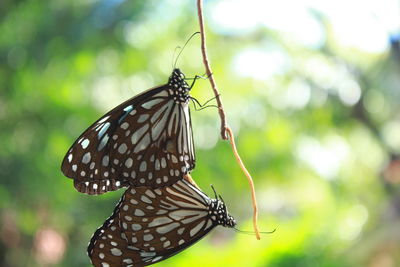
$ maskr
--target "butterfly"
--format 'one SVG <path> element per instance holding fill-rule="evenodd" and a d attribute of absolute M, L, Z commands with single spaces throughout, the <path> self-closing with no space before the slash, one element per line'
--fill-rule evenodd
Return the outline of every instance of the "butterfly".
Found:
<path fill-rule="evenodd" d="M 232 227 L 236 225 L 235 219 L 228 214 L 227 208 L 222 199 L 212 199 L 188 182 L 182 179 L 172 185 L 154 189 L 145 187 L 129 187 L 120 200 L 113 213 L 94 234 L 88 246 L 88 254 L 94 266 L 110 267 L 121 266 L 146 266 L 166 259 L 176 254 L 195 243 L 217 226 Z"/>
<path fill-rule="evenodd" d="M 61 169 L 65 176 L 74 179 L 74 186 L 80 192 L 92 195 L 101 194 L 131 185 L 136 186 L 148 186 L 155 188 L 172 184 L 191 171 L 195 165 L 195 154 L 189 106 L 190 97 L 189 92 L 193 85 L 189 86 L 185 80 L 185 76 L 178 68 L 174 68 L 167 84 L 150 89 L 124 102 L 107 113 L 90 126 L 74 143 L 65 156 L 62 163 Z"/>

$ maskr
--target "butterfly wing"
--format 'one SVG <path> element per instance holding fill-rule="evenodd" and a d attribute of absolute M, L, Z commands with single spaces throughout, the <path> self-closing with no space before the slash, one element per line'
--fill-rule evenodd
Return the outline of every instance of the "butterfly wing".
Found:
<path fill-rule="evenodd" d="M 172 256 L 195 243 L 203 237 L 210 231 L 219 224 L 209 209 L 211 199 L 185 180 L 180 180 L 173 185 L 154 189 L 144 187 L 128 188 L 114 211 L 113 215 L 94 234 L 88 248 L 88 254 L 95 266 L 103 266 L 106 262 L 107 266 L 131 266 L 132 262 L 136 266 L 146 266 L 166 259 Z"/>
<path fill-rule="evenodd" d="M 96 267 L 137 266 L 141 266 L 136 264 L 140 262 L 141 260 L 140 254 L 130 248 L 123 233 L 121 232 L 118 214 L 119 209 L 122 199 L 116 207 L 113 213 L 104 223 L 101 227 L 96 230 L 89 243 L 87 251 L 93 265 Z"/>
<path fill-rule="evenodd" d="M 195 243 L 203 237 L 217 225 L 217 222 L 211 219 L 208 209 L 211 199 L 197 189 L 185 180 L 180 180 L 174 184 L 161 188 L 156 189 L 142 188 L 131 188 L 127 190 L 119 212 L 119 219 L 122 231 L 126 237 L 128 245 L 138 250 L 141 257 L 142 264 L 147 265 L 166 259 L 176 254 Z"/>
<path fill-rule="evenodd" d="M 93 195 L 115 190 L 129 185 L 157 187 L 172 184 L 194 168 L 195 159 L 190 114 L 188 103 L 182 103 L 174 100 L 173 96 L 176 89 L 170 83 L 147 91 L 124 102 L 103 116 L 88 128 L 77 140 L 72 146 L 64 158 L 61 168 L 62 172 L 68 177 L 74 179 L 74 186 L 80 192 Z"/>

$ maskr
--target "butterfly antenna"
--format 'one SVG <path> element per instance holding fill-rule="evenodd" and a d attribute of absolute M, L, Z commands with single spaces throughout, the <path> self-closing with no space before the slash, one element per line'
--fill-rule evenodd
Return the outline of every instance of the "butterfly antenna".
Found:
<path fill-rule="evenodd" d="M 223 201 L 221 202 L 225 204 L 225 202 L 221 196 L 222 195 L 218 195 L 220 200 Z"/>
<path fill-rule="evenodd" d="M 177 62 L 181 54 L 185 48 L 186 46 L 189 42 L 195 35 L 200 34 L 200 32 L 196 32 L 192 34 L 188 39 L 180 51 L 174 63 L 173 68 L 174 69 L 175 69 Z"/>
<path fill-rule="evenodd" d="M 214 193 L 215 200 L 216 198 L 218 201 L 218 197 L 215 189 L 213 185 L 211 183 L 211 187 Z"/>
<path fill-rule="evenodd" d="M 232 228 L 239 233 L 250 235 L 255 235 L 255 232 L 251 231 L 245 231 L 238 229 L 234 227 Z M 261 234 L 271 234 L 275 232 L 276 231 L 276 227 L 274 230 L 270 231 L 262 232 L 258 232 Z"/>
<path fill-rule="evenodd" d="M 182 47 L 178 46 L 174 49 L 171 65 L 173 69 L 174 68 L 175 60 L 175 56 L 177 52 L 178 49 L 182 49 L 180 48 Z"/>

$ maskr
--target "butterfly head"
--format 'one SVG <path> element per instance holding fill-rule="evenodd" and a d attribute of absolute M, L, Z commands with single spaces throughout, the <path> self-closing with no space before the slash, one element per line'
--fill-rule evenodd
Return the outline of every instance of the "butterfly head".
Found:
<path fill-rule="evenodd" d="M 177 68 L 175 68 L 169 78 L 168 85 L 171 87 L 170 92 L 176 103 L 188 103 L 190 97 L 188 94 L 191 88 L 190 87 L 185 80 L 185 75 Z"/>
<path fill-rule="evenodd" d="M 216 220 L 216 223 L 225 227 L 234 227 L 236 224 L 236 220 L 229 214 L 226 206 L 223 200 L 221 199 L 214 199 L 211 201 L 210 208 L 211 217 L 215 222 Z"/>

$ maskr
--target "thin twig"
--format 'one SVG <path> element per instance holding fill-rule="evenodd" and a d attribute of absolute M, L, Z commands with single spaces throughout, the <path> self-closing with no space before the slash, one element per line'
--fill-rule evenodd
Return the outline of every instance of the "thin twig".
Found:
<path fill-rule="evenodd" d="M 201 43 L 201 48 L 204 66 L 205 66 L 207 77 L 209 77 L 209 79 L 210 83 L 215 95 L 218 107 L 219 114 L 221 122 L 221 137 L 223 140 L 227 140 L 228 138 L 225 131 L 226 126 L 226 122 L 225 115 L 222 102 L 221 100 L 219 91 L 215 80 L 213 76 L 213 75 L 207 54 L 206 43 L 206 39 L 204 27 L 203 12 L 203 7 L 202 0 L 197 0 L 197 6 L 199 22 L 200 29 Z"/>
<path fill-rule="evenodd" d="M 206 43 L 206 39 L 205 35 L 203 13 L 203 7 L 202 0 L 197 0 L 197 6 L 199 22 L 200 29 L 201 43 L 201 49 L 203 58 L 203 62 L 206 70 L 206 73 L 209 78 L 211 86 L 214 92 L 218 107 L 220 117 L 221 121 L 221 136 L 224 141 L 228 139 L 227 132 L 228 134 L 230 143 L 232 147 L 233 152 L 239 165 L 246 176 L 248 180 L 251 190 L 252 199 L 253 207 L 253 225 L 257 240 L 260 240 L 260 235 L 257 223 L 258 209 L 256 200 L 256 196 L 253 181 L 251 176 L 245 167 L 237 151 L 234 140 L 233 132 L 226 124 L 225 114 L 219 92 L 214 78 L 212 74 L 211 66 L 210 66 L 207 54 Z"/>
<path fill-rule="evenodd" d="M 254 184 L 252 178 L 250 174 L 247 170 L 242 161 L 239 154 L 238 153 L 236 147 L 232 130 L 228 127 L 226 127 L 226 132 L 228 133 L 231 146 L 237 161 L 240 166 L 242 170 L 245 174 L 248 180 L 251 189 L 253 206 L 253 225 L 256 236 L 257 239 L 260 240 L 260 236 L 258 226 L 257 224 L 258 210 L 255 191 Z"/>
<path fill-rule="evenodd" d="M 184 179 L 186 180 L 190 183 L 196 187 L 200 190 L 201 190 L 200 187 L 199 187 L 191 176 L 190 174 L 186 174 L 185 176 L 184 174 Z"/>

